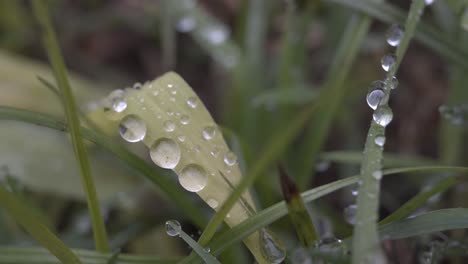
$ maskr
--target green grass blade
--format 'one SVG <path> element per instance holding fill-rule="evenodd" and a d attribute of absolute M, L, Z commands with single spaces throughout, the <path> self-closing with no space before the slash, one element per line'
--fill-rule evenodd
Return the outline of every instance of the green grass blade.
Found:
<path fill-rule="evenodd" d="M 412 213 L 418 208 L 422 206 L 428 199 L 437 194 L 441 193 L 445 191 L 457 183 L 457 179 L 453 177 L 449 177 L 439 182 L 434 186 L 430 190 L 422 192 L 412 198 L 390 215 L 379 222 L 379 225 L 384 225 L 395 221 L 400 220 L 408 216 Z"/>
<path fill-rule="evenodd" d="M 302 164 L 296 164 L 295 168 L 299 168 L 296 172 L 298 186 L 302 188 L 306 188 L 315 165 L 315 161 L 326 139 L 328 132 L 336 113 L 344 99 L 346 88 L 345 81 L 361 46 L 368 31 L 371 20 L 369 17 L 356 15 L 350 21 L 340 42 L 340 46 L 334 58 L 321 94 L 317 100 L 321 102 L 317 112 L 312 119 L 311 126 L 305 140 L 301 145 L 298 156 L 302 158 L 296 159 Z M 304 163 L 303 161 L 309 161 Z"/>
<path fill-rule="evenodd" d="M 82 176 L 83 187 L 86 197 L 92 223 L 95 245 L 98 251 L 103 252 L 109 252 L 109 247 L 104 222 L 102 218 L 100 207 L 93 181 L 88 156 L 80 134 L 80 125 L 74 97 L 69 83 L 65 65 L 60 50 L 57 39 L 50 20 L 45 2 L 40 0 L 33 0 L 33 9 L 39 23 L 43 32 L 43 41 L 53 68 L 54 73 L 59 89 L 60 87 L 69 128 L 72 143 Z"/>
<path fill-rule="evenodd" d="M 456 229 L 463 229 L 468 228 L 468 209 L 464 208 L 454 208 L 452 209 L 442 209 L 433 211 L 399 221 L 391 223 L 380 228 L 379 233 L 381 239 L 399 239 L 413 236 L 417 236 L 430 233 Z"/>
<path fill-rule="evenodd" d="M 20 200 L 16 198 L 13 194 L 7 191 L 4 187 L 0 185 L 0 203 L 1 207 L 5 208 L 22 227 L 41 244 L 46 248 L 63 263 L 80 264 L 81 262 L 75 254 L 56 236 L 40 221 L 37 221 L 36 215 L 31 212 L 29 207 L 22 204 Z"/>
<path fill-rule="evenodd" d="M 381 258 L 385 259 L 379 245 L 377 229 L 378 213 L 380 190 L 380 176 L 375 177 L 375 173 L 381 173 L 382 168 L 383 148 L 375 143 L 376 136 L 385 136 L 385 127 L 381 126 L 371 119 L 371 124 L 368 132 L 364 149 L 364 155 L 361 166 L 359 192 L 356 203 L 357 208 L 356 215 L 356 223 L 353 230 L 352 259 L 352 263 L 356 264 L 367 263 L 371 263 Z M 416 26 L 424 10 L 425 5 L 424 0 L 416 0 L 412 2 L 405 26 L 405 32 L 403 38 L 397 48 L 395 54 L 397 59 L 395 64 L 386 75 L 391 77 L 395 75 L 399 67 L 401 61 L 408 47 L 409 42 L 414 34 Z M 378 108 L 387 107 L 391 89 L 388 81 L 384 90 L 386 100 L 382 100 Z"/>
<path fill-rule="evenodd" d="M 301 243 L 305 248 L 309 248 L 313 246 L 318 237 L 314 224 L 311 218 L 303 200 L 300 194 L 296 185 L 287 173 L 283 167 L 279 166 L 280 177 L 281 187 L 284 199 L 286 202 L 289 216 L 298 237 Z"/>
<path fill-rule="evenodd" d="M 274 222 L 288 214 L 287 206 L 285 202 L 281 201 L 259 212 L 240 224 L 216 237 L 208 246 L 212 249 L 212 254 L 216 256 L 220 254 L 225 250 L 234 244 L 237 243 L 254 232 Z M 313 201 L 330 193 L 358 182 L 358 176 L 353 176 L 320 186 L 302 193 L 301 196 L 306 203 Z M 451 171 L 468 172 L 468 167 L 431 166 L 420 166 L 422 167 L 398 168 L 386 170 L 382 171 L 384 176 L 393 175 L 401 173 L 423 172 L 442 171 Z M 195 259 L 189 258 L 193 261 Z"/>
<path fill-rule="evenodd" d="M 150 165 L 128 150 L 124 146 L 117 144 L 110 138 L 102 134 L 85 128 L 81 128 L 82 134 L 85 139 L 89 140 L 113 154 L 120 159 L 133 168 L 159 187 L 172 200 L 197 226 L 202 227 L 206 222 L 203 217 L 199 214 L 199 208 L 192 203 L 186 192 L 181 191 L 177 184 L 154 169 L 154 166 Z M 0 106 L 0 119 L 21 121 L 38 125 L 62 131 L 67 131 L 67 125 L 61 120 L 44 114 L 8 107 Z"/>
<path fill-rule="evenodd" d="M 398 154 L 388 153 L 384 153 L 383 160 L 383 168 L 398 167 L 423 166 L 438 165 L 439 161 L 432 159 L 423 157 L 415 156 L 410 156 Z M 320 159 L 326 161 L 335 162 L 341 164 L 361 164 L 363 157 L 363 153 L 360 151 L 332 151 L 330 152 L 325 152 L 320 155 Z"/>
<path fill-rule="evenodd" d="M 0 247 L 0 263 L 6 263 L 11 264 L 15 263 L 40 264 L 59 264 L 64 263 L 68 264 L 73 262 L 62 262 L 56 258 L 47 251 L 41 248 L 35 247 L 10 247 L 6 246 L 4 247 Z M 177 263 L 178 259 L 166 259 L 155 256 L 138 256 L 127 254 L 119 254 L 116 264 L 168 264 Z M 83 264 L 105 264 L 112 258 L 113 254 L 108 253 L 104 254 L 89 250 L 73 249 L 73 253 L 80 258 Z"/>
<path fill-rule="evenodd" d="M 422 44 L 433 50 L 448 60 L 456 64 L 464 69 L 468 69 L 468 55 L 467 51 L 457 45 L 457 41 L 453 39 L 444 32 L 438 30 L 426 23 L 420 23 L 417 32 L 415 32 L 415 38 Z M 405 20 L 406 16 L 404 11 L 390 4 L 382 3 L 377 3 L 367 0 L 323 0 L 327 2 L 339 4 L 367 14 L 378 20 L 389 24 L 394 23 L 401 23 Z"/>

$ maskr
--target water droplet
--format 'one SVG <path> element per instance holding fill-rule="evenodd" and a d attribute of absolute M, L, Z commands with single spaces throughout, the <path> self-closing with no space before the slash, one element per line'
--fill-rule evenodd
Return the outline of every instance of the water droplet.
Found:
<path fill-rule="evenodd" d="M 347 222 L 352 225 L 354 225 L 356 222 L 356 216 L 357 206 L 353 204 L 354 205 L 350 205 L 344 209 L 344 217 L 346 221 Z"/>
<path fill-rule="evenodd" d="M 134 115 L 129 115 L 125 117 L 124 117 L 121 122 L 119 126 L 119 132 L 123 139 L 129 142 L 137 142 L 143 140 L 146 134 L 147 129 L 145 124 L 143 120 L 142 120 L 138 117 Z"/>
<path fill-rule="evenodd" d="M 195 97 L 191 97 L 187 99 L 187 103 L 189 107 L 194 108 L 196 108 L 198 104 L 198 99 Z"/>
<path fill-rule="evenodd" d="M 381 60 L 381 64 L 383 69 L 388 72 L 389 71 L 395 66 L 396 60 L 396 56 L 393 54 L 387 54 L 383 56 Z"/>
<path fill-rule="evenodd" d="M 369 91 L 366 98 L 367 103 L 373 110 L 377 109 L 377 108 L 382 100 L 384 98 L 385 94 L 383 90 L 385 86 L 385 84 L 381 81 L 373 81 L 369 87 Z"/>
<path fill-rule="evenodd" d="M 201 149 L 202 148 L 198 145 L 194 145 L 196 146 L 193 146 L 192 150 L 196 153 L 199 153 Z"/>
<path fill-rule="evenodd" d="M 142 84 L 138 82 L 133 85 L 133 89 L 140 90 L 142 88 Z"/>
<path fill-rule="evenodd" d="M 165 113 L 169 116 L 173 116 L 174 114 L 174 112 L 170 110 Z"/>
<path fill-rule="evenodd" d="M 372 175 L 376 180 L 381 180 L 383 175 L 383 174 L 381 170 L 377 170 L 373 172 Z"/>
<path fill-rule="evenodd" d="M 197 192 L 202 190 L 207 184 L 208 178 L 205 169 L 200 166 L 196 164 L 190 164 L 185 167 L 182 170 L 179 175 L 179 182 L 182 186 L 182 187 L 188 191 L 193 192 Z"/>
<path fill-rule="evenodd" d="M 428 5 L 432 5 L 433 4 L 435 0 L 425 0 L 425 4 Z"/>
<path fill-rule="evenodd" d="M 212 252 L 211 251 L 210 247 L 206 247 L 208 248 L 205 248 L 205 251 L 208 253 Z"/>
<path fill-rule="evenodd" d="M 282 246 L 281 242 L 274 236 L 275 235 L 266 229 L 264 229 L 260 231 L 260 239 L 261 251 L 263 255 L 269 262 L 269 263 L 276 264 L 282 263 L 286 256 L 286 252 L 283 245 Z"/>
<path fill-rule="evenodd" d="M 167 84 L 168 89 L 169 88 L 173 88 L 173 84 Z"/>
<path fill-rule="evenodd" d="M 122 98 L 123 99 L 119 99 L 115 101 L 114 102 L 112 106 L 113 110 L 116 112 L 120 112 L 124 111 L 127 107 L 127 105 L 126 100 Z"/>
<path fill-rule="evenodd" d="M 374 140 L 375 144 L 381 147 L 383 147 L 385 143 L 386 139 L 385 136 L 379 135 L 380 136 L 376 136 Z"/>
<path fill-rule="evenodd" d="M 396 24 L 393 24 L 389 29 L 386 34 L 387 42 L 390 45 L 395 47 L 399 45 L 404 35 L 404 27 L 400 25 Z"/>
<path fill-rule="evenodd" d="M 379 125 L 383 127 L 385 127 L 392 121 L 393 117 L 393 113 L 391 109 L 387 106 L 381 106 L 374 112 L 373 116 L 373 120 Z"/>
<path fill-rule="evenodd" d="M 317 172 L 324 172 L 329 169 L 331 163 L 329 162 L 331 161 L 325 160 L 320 160 L 322 161 L 318 161 L 315 166 Z"/>
<path fill-rule="evenodd" d="M 230 151 L 227 151 L 224 156 L 224 163 L 229 166 L 234 166 L 237 162 L 237 157 L 234 152 Z"/>
<path fill-rule="evenodd" d="M 184 33 L 190 32 L 190 31 L 194 30 L 197 24 L 196 19 L 192 16 L 184 16 L 177 22 L 176 27 L 177 31 Z"/>
<path fill-rule="evenodd" d="M 389 86 L 392 90 L 393 89 L 397 88 L 399 83 L 397 78 L 394 76 L 392 76 L 389 81 L 389 79 L 386 79 L 386 83 L 388 83 L 390 80 Z"/>
<path fill-rule="evenodd" d="M 219 202 L 216 199 L 210 198 L 207 200 L 207 204 L 212 208 L 215 209 L 219 206 Z"/>
<path fill-rule="evenodd" d="M 171 132 L 175 130 L 176 126 L 172 121 L 168 120 L 166 120 L 163 124 L 164 129 L 168 132 Z"/>
<path fill-rule="evenodd" d="M 228 39 L 229 35 L 229 33 L 225 28 L 218 25 L 208 25 L 202 29 L 202 33 L 201 33 L 206 40 L 208 42 L 213 45 L 219 45 L 223 43 Z"/>
<path fill-rule="evenodd" d="M 180 135 L 177 137 L 180 142 L 184 142 L 186 138 L 185 136 L 181 135 Z"/>
<path fill-rule="evenodd" d="M 352 196 L 356 196 L 360 193 L 359 192 L 358 188 L 355 188 L 351 189 L 351 192 Z"/>
<path fill-rule="evenodd" d="M 213 126 L 206 126 L 202 131 L 202 137 L 206 140 L 211 140 L 216 134 L 216 128 Z"/>
<path fill-rule="evenodd" d="M 159 91 L 155 90 L 157 91 L 153 91 L 152 95 L 153 93 L 153 96 L 158 96 L 159 95 Z"/>
<path fill-rule="evenodd" d="M 217 157 L 219 155 L 220 151 L 220 150 L 217 146 L 213 146 L 213 148 L 210 152 L 210 153 L 213 157 Z"/>
<path fill-rule="evenodd" d="M 343 244 L 341 240 L 334 237 L 327 237 L 320 240 L 316 243 L 316 248 L 322 253 L 335 256 L 343 253 L 344 252 L 344 248 Z"/>
<path fill-rule="evenodd" d="M 181 124 L 185 125 L 189 124 L 190 121 L 190 117 L 187 115 L 182 115 L 180 118 L 180 120 Z"/>
<path fill-rule="evenodd" d="M 176 236 L 180 235 L 181 229 L 181 224 L 176 220 L 168 220 L 170 221 L 166 221 L 165 225 L 166 233 L 170 236 Z"/>
<path fill-rule="evenodd" d="M 162 168 L 168 169 L 172 169 L 176 167 L 179 162 L 181 156 L 181 152 L 178 144 L 174 140 L 167 138 L 161 138 L 154 142 L 150 149 L 150 156 L 155 164 Z"/>

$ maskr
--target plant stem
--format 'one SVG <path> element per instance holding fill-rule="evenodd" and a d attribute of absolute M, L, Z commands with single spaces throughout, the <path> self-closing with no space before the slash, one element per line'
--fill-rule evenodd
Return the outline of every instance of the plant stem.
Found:
<path fill-rule="evenodd" d="M 34 12 L 41 27 L 43 36 L 43 42 L 48 54 L 49 59 L 52 66 L 57 83 L 63 97 L 63 103 L 69 128 L 72 143 L 79 166 L 82 178 L 83 187 L 86 197 L 92 223 L 96 249 L 100 252 L 109 252 L 109 247 L 106 232 L 91 173 L 90 165 L 86 149 L 83 143 L 80 132 L 80 124 L 76 108 L 74 97 L 69 83 L 65 65 L 62 57 L 57 39 L 51 23 L 45 1 L 37 0 L 32 1 Z"/>
<path fill-rule="evenodd" d="M 371 120 L 371 125 L 366 140 L 363 159 L 361 165 L 359 194 L 357 198 L 357 204 L 356 223 L 354 227 L 352 253 L 352 263 L 357 264 L 375 262 L 377 258 L 383 257 L 381 250 L 378 243 L 379 241 L 377 229 L 379 199 L 380 189 L 380 176 L 376 176 L 375 173 L 381 173 L 382 166 L 383 148 L 375 143 L 376 136 L 385 136 L 385 128 Z M 395 75 L 403 58 L 425 6 L 424 0 L 415 0 L 412 4 L 406 21 L 404 36 L 396 50 L 396 54 L 397 60 L 394 66 L 390 68 L 386 79 Z M 384 107 L 388 104 L 388 100 L 391 90 L 390 86 L 391 81 L 387 81 L 384 90 L 385 95 L 379 107 Z"/>

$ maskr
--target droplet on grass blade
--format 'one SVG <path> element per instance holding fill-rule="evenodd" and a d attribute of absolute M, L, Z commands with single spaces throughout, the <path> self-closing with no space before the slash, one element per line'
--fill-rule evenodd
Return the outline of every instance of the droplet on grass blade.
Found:
<path fill-rule="evenodd" d="M 379 125 L 383 127 L 385 127 L 392 121 L 393 117 L 393 113 L 389 106 L 381 106 L 374 112 L 373 116 L 373 120 Z"/>
<path fill-rule="evenodd" d="M 385 136 L 379 135 L 377 136 L 376 136 L 374 140 L 375 144 L 381 147 L 383 147 L 385 143 L 386 139 Z"/>
<path fill-rule="evenodd" d="M 196 164 L 189 164 L 182 169 L 179 175 L 179 182 L 184 189 L 191 192 L 198 192 L 204 189 L 207 184 L 208 180 L 208 176 L 204 168 Z"/>
<path fill-rule="evenodd" d="M 382 68 L 387 72 L 391 70 L 395 65 L 396 61 L 396 56 L 393 54 L 387 54 L 382 57 L 381 62 Z"/>
<path fill-rule="evenodd" d="M 227 151 L 224 156 L 224 163 L 229 166 L 233 166 L 237 164 L 237 157 L 234 152 L 230 151 Z"/>
<path fill-rule="evenodd" d="M 356 222 L 356 217 L 357 207 L 354 203 L 353 205 L 350 205 L 344 209 L 344 217 L 346 221 L 347 222 L 352 225 L 354 225 Z"/>
<path fill-rule="evenodd" d="M 211 140 L 216 134 L 216 127 L 212 126 L 206 126 L 202 131 L 202 137 L 206 140 Z"/>
<path fill-rule="evenodd" d="M 374 110 L 378 107 L 383 98 L 384 98 L 385 94 L 383 90 L 385 86 L 385 84 L 381 81 L 376 81 L 372 82 L 369 88 L 369 91 L 366 98 L 366 101 L 369 107 Z"/>
<path fill-rule="evenodd" d="M 181 228 L 181 224 L 178 221 L 174 220 L 170 220 L 165 223 L 165 225 L 166 233 L 170 236 L 176 236 L 180 235 Z"/>
<path fill-rule="evenodd" d="M 260 233 L 260 241 L 261 249 L 262 253 L 267 260 L 271 263 L 274 264 L 278 264 L 282 262 L 286 257 L 286 252 L 284 248 L 284 247 L 275 236 L 271 232 L 266 229 L 263 229 Z"/>
<path fill-rule="evenodd" d="M 147 131 L 146 125 L 143 120 L 142 120 L 138 117 L 134 115 L 129 115 L 125 117 L 124 117 L 121 122 L 119 126 L 119 132 L 122 138 L 128 142 L 136 142 L 140 141 L 144 139 L 146 135 L 146 129 Z"/>
<path fill-rule="evenodd" d="M 399 45 L 404 35 L 404 27 L 398 24 L 393 24 L 388 30 L 386 34 L 386 40 L 389 45 L 395 47 Z"/>
<path fill-rule="evenodd" d="M 171 169 L 175 168 L 178 164 L 180 160 L 181 156 L 181 152 L 178 144 L 173 140 L 169 138 L 159 138 L 150 148 L 150 156 L 154 163 L 160 167 L 167 169 Z"/>

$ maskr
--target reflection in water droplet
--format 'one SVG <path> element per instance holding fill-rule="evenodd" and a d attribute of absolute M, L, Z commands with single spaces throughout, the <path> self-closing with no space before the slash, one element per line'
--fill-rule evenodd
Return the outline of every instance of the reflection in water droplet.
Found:
<path fill-rule="evenodd" d="M 206 126 L 202 131 L 202 137 L 206 140 L 211 140 L 216 134 L 216 128 L 213 126 Z"/>
<path fill-rule="evenodd" d="M 180 135 L 177 137 L 180 142 L 184 142 L 186 138 L 185 136 L 181 135 Z"/>
<path fill-rule="evenodd" d="M 373 116 L 373 120 L 378 124 L 383 127 L 385 127 L 392 121 L 393 117 L 393 113 L 391 109 L 387 106 L 381 106 L 374 112 Z"/>
<path fill-rule="evenodd" d="M 338 239 L 334 237 L 327 237 L 320 240 L 316 243 L 316 248 L 322 253 L 324 253 L 330 255 L 335 255 L 335 256 L 340 254 L 343 253 L 344 249 L 343 245 L 342 240 Z"/>
<path fill-rule="evenodd" d="M 185 125 L 189 124 L 190 120 L 190 117 L 187 115 L 182 115 L 180 119 L 181 124 Z"/>
<path fill-rule="evenodd" d="M 377 136 L 376 136 L 374 140 L 375 144 L 381 147 L 383 147 L 385 143 L 386 139 L 385 136 L 379 135 Z"/>
<path fill-rule="evenodd" d="M 286 256 L 286 252 L 284 247 L 280 241 L 275 237 L 273 233 L 272 233 L 266 229 L 264 229 L 260 231 L 260 239 L 261 251 L 263 255 L 270 263 L 275 264 L 281 263 L 285 258 Z"/>
<path fill-rule="evenodd" d="M 399 45 L 404 35 L 404 27 L 400 25 L 396 24 L 393 24 L 389 29 L 386 34 L 387 42 L 390 45 L 395 47 Z"/>
<path fill-rule="evenodd" d="M 212 208 L 215 209 L 219 206 L 219 202 L 216 199 L 210 198 L 207 200 L 207 204 Z"/>
<path fill-rule="evenodd" d="M 208 178 L 205 169 L 200 166 L 196 164 L 190 164 L 185 167 L 182 170 L 179 175 L 179 182 L 182 186 L 182 187 L 188 191 L 193 192 L 197 192 L 202 190 L 207 184 Z"/>
<path fill-rule="evenodd" d="M 227 151 L 224 156 L 224 163 L 229 166 L 234 166 L 237 162 L 237 157 L 234 152 L 230 151 Z"/>
<path fill-rule="evenodd" d="M 154 163 L 160 167 L 167 169 L 172 169 L 176 167 L 179 162 L 181 156 L 181 152 L 178 144 L 174 140 L 167 138 L 159 138 L 150 148 L 150 156 Z"/>
<path fill-rule="evenodd" d="M 375 81 L 369 86 L 369 91 L 366 98 L 367 103 L 373 110 L 377 109 L 378 106 L 382 100 L 384 98 L 385 94 L 383 90 L 385 84 L 381 81 Z"/>
<path fill-rule="evenodd" d="M 180 235 L 181 229 L 181 224 L 176 220 L 168 220 L 170 221 L 166 221 L 165 225 L 166 233 L 170 236 L 176 236 Z"/>
<path fill-rule="evenodd" d="M 344 217 L 346 221 L 347 222 L 352 225 L 354 225 L 356 221 L 356 216 L 357 206 L 353 204 L 354 205 L 349 205 L 349 206 L 345 208 L 344 213 Z"/>
<path fill-rule="evenodd" d="M 386 54 L 386 55 L 382 57 L 381 62 L 382 68 L 386 71 L 388 72 L 389 71 L 395 66 L 396 60 L 396 56 L 393 54 Z"/>
<path fill-rule="evenodd" d="M 189 107 L 194 108 L 196 108 L 198 104 L 198 99 L 195 97 L 191 97 L 187 99 L 187 103 Z"/>
<path fill-rule="evenodd" d="M 134 115 L 129 115 L 125 117 L 124 117 L 121 122 L 119 126 L 119 132 L 123 139 L 129 142 L 137 142 L 143 140 L 146 134 L 146 129 L 147 131 L 146 125 L 143 120 L 142 120 L 138 117 Z"/>
<path fill-rule="evenodd" d="M 392 89 L 393 89 L 397 88 L 399 83 L 397 78 L 395 76 L 391 76 L 393 77 L 389 80 L 387 78 L 386 82 L 390 81 L 389 87 Z"/>
<path fill-rule="evenodd" d="M 176 126 L 172 121 L 168 120 L 166 120 L 163 124 L 164 129 L 168 132 L 171 132 L 175 130 Z"/>

